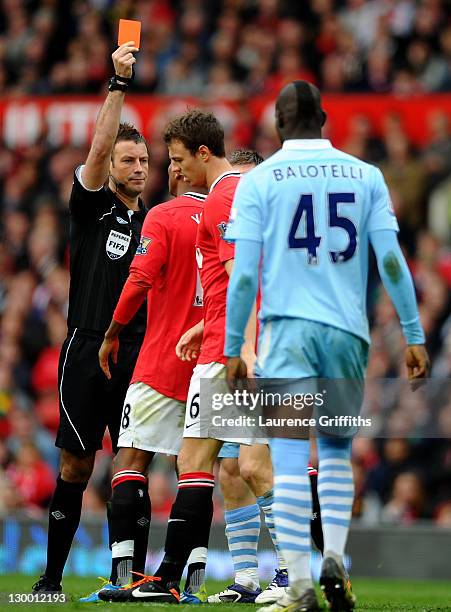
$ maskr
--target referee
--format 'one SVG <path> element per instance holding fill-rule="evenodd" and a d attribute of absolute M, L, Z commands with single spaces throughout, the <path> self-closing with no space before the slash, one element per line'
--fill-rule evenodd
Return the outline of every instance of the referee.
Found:
<path fill-rule="evenodd" d="M 132 54 L 138 50 L 131 41 L 119 47 L 112 55 L 115 72 L 109 83 L 109 93 L 98 115 L 93 141 L 85 164 L 76 169 L 69 203 L 70 215 L 70 265 L 71 281 L 69 298 L 68 335 L 62 347 L 59 364 L 60 423 L 55 445 L 61 448 L 60 472 L 49 511 L 47 564 L 45 572 L 33 587 L 33 592 L 61 591 L 62 574 L 80 518 L 83 494 L 93 470 L 96 451 L 102 448 L 102 440 L 107 426 L 116 449 L 123 402 L 145 331 L 146 317 L 145 306 L 141 308 L 122 333 L 117 363 L 113 365 L 112 379 L 108 381 L 99 367 L 98 354 L 105 331 L 108 327 L 137 247 L 146 211 L 139 197 L 145 188 L 149 169 L 149 155 L 146 141 L 133 126 L 119 123 L 125 94 L 132 76 L 132 67 L 136 60 Z"/>

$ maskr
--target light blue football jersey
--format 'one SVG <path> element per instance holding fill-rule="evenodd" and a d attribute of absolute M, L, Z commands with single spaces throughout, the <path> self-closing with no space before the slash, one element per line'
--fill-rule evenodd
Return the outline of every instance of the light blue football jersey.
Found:
<path fill-rule="evenodd" d="M 335 148 L 326 139 L 286 140 L 281 149 L 242 178 L 236 192 L 226 236 L 227 240 L 247 239 L 261 242 L 263 246 L 261 281 L 262 299 L 260 317 L 263 321 L 278 317 L 295 317 L 321 322 L 355 334 L 370 342 L 366 309 L 369 233 L 378 230 L 399 230 L 387 188 L 379 169 Z"/>

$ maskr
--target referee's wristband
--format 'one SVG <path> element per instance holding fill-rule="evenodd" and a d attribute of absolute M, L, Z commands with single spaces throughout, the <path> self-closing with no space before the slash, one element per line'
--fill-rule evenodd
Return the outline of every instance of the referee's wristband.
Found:
<path fill-rule="evenodd" d="M 114 76 L 115 79 L 128 85 L 129 84 L 133 81 L 134 77 L 134 72 L 132 72 L 132 76 L 130 77 L 126 77 L 119 75 L 116 73 Z"/>
<path fill-rule="evenodd" d="M 108 89 L 111 92 L 115 91 L 119 91 L 126 92 L 128 89 L 128 83 L 124 82 L 121 82 L 122 77 L 118 77 L 114 76 L 109 80 Z"/>

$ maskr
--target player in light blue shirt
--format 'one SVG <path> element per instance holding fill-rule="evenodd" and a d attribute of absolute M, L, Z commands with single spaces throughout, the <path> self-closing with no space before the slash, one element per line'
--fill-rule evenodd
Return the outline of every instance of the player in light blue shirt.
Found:
<path fill-rule="evenodd" d="M 373 246 L 382 280 L 397 310 L 407 343 L 406 360 L 409 378 L 414 385 L 427 376 L 429 364 L 411 276 L 397 240 L 398 226 L 381 171 L 333 147 L 329 141 L 321 138 L 321 129 L 326 119 L 317 88 L 304 81 L 294 81 L 282 90 L 276 104 L 276 126 L 283 145 L 279 151 L 241 179 L 236 194 L 226 238 L 236 242 L 235 263 L 228 290 L 226 343 L 225 353 L 229 358 L 227 375 L 230 382 L 246 373 L 239 356 L 245 328 L 257 291 L 260 267 L 262 300 L 260 312 L 261 330 L 257 364 L 261 376 L 267 378 L 326 378 L 363 380 L 367 361 L 369 337 L 365 298 L 367 283 L 369 242 Z M 291 589 L 270 610 L 319 610 L 310 575 L 308 526 L 311 502 L 306 471 L 309 455 L 309 441 L 275 438 L 271 445 L 275 476 L 274 509 L 277 537 L 288 564 Z M 349 526 L 354 491 L 351 464 L 351 440 L 347 438 L 319 437 L 318 442 L 319 466 L 318 487 L 323 525 L 325 551 L 320 583 L 333 610 L 352 610 L 356 604 L 343 567 L 343 557 Z"/>

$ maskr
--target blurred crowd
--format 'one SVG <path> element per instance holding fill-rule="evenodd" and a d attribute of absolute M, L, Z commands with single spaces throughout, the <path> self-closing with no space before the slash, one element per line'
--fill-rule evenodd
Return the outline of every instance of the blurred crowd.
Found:
<path fill-rule="evenodd" d="M 0 91 L 10 95 L 101 92 L 110 73 L 110 54 L 117 17 L 141 18 L 143 22 L 142 52 L 136 67 L 136 83 L 142 92 L 239 97 L 254 93 L 276 93 L 286 80 L 305 77 L 327 90 L 408 93 L 450 90 L 451 26 L 446 19 L 445 2 L 403 0 L 280 2 L 269 0 L 180 1 L 98 0 L 72 2 L 53 0 L 1 0 L 0 33 Z M 43 137 L 34 145 L 12 150 L 0 141 L 0 513 L 16 512 L 44 516 L 58 469 L 58 453 L 53 443 L 58 422 L 57 364 L 60 347 L 65 336 L 69 280 L 67 243 L 68 233 L 68 202 L 74 168 L 86 158 L 87 150 L 70 146 L 52 149 Z M 386 178 L 400 226 L 400 238 L 414 278 L 434 379 L 451 379 L 451 135 L 448 116 L 438 112 L 430 115 L 428 144 L 419 149 L 410 143 L 400 115 L 387 115 L 382 132 L 376 135 L 369 118 L 359 113 L 353 117 L 343 149 L 380 167 Z M 451 405 L 449 398 L 438 405 L 436 439 L 405 440 L 399 423 L 408 419 L 416 432 L 426 417 L 420 400 L 400 398 L 391 408 L 389 439 L 354 441 L 356 488 L 355 516 L 365 523 L 409 524 L 419 519 L 432 519 L 438 525 L 451 527 Z M 402 338 L 396 314 L 380 284 L 374 261 L 371 262 L 368 301 L 373 341 L 368 372 L 370 378 L 405 376 Z M 226 134 L 228 154 L 238 146 L 253 146 L 267 158 L 278 146 L 271 121 L 248 129 L 243 105 L 243 129 Z M 107 438 L 84 501 L 86 511 L 102 512 L 109 494 L 110 446 Z M 156 139 L 151 144 L 152 174 L 144 200 L 151 206 L 166 199 L 167 156 L 163 143 Z M 161 459 L 150 483 L 155 514 L 166 515 L 175 492 L 172 465 Z"/>
<path fill-rule="evenodd" d="M 137 66 L 135 90 L 165 94 L 239 97 L 244 95 L 277 93 L 283 83 L 298 78 L 307 78 L 328 92 L 391 92 L 401 95 L 451 90 L 451 24 L 449 20 L 449 3 L 445 0 L 314 0 L 300 2 L 281 0 L 1 0 L 0 35 L 0 92 L 9 94 L 98 93 L 110 73 L 109 55 L 115 43 L 118 17 L 142 20 L 141 60 Z"/>

